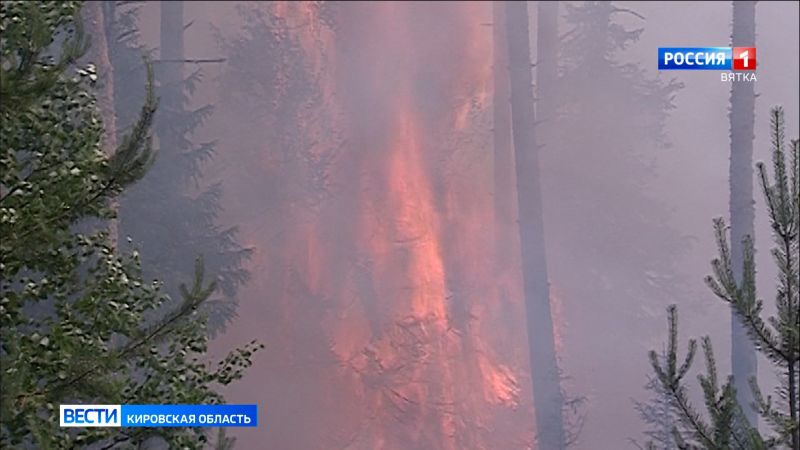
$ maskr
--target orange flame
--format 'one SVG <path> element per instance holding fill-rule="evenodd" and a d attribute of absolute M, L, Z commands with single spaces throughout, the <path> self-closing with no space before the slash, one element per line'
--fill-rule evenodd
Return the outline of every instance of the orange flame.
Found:
<path fill-rule="evenodd" d="M 491 171 L 487 137 L 490 131 L 492 64 L 491 53 L 490 4 L 475 2 L 388 2 L 339 4 L 343 12 L 340 36 L 322 25 L 317 2 L 278 2 L 274 11 L 291 24 L 322 92 L 321 111 L 329 128 L 346 135 L 342 153 L 326 175 L 345 190 L 299 223 L 291 217 L 281 253 L 266 255 L 260 270 L 280 272 L 291 265 L 297 272 L 283 274 L 282 286 L 292 286 L 294 276 L 302 278 L 303 294 L 280 292 L 280 334 L 286 355 L 302 354 L 310 344 L 298 341 L 295 327 L 316 331 L 320 328 L 335 364 L 318 369 L 318 379 L 334 398 L 345 397 L 354 407 L 335 411 L 312 411 L 327 422 L 348 428 L 350 448 L 396 449 L 414 445 L 445 449 L 493 447 L 482 430 L 506 418 L 497 411 L 521 409 L 519 377 L 527 368 L 523 327 L 509 322 L 522 316 L 519 269 L 497 275 L 493 269 Z M 327 136 L 316 121 L 302 118 L 310 134 L 320 137 L 309 153 L 313 156 L 326 152 Z M 325 212 L 353 215 L 335 226 L 325 221 Z M 527 431 L 530 417 L 523 410 L 520 428 Z M 508 299 L 500 300 L 500 285 L 508 294 Z M 321 310 L 310 318 L 307 309 Z"/>

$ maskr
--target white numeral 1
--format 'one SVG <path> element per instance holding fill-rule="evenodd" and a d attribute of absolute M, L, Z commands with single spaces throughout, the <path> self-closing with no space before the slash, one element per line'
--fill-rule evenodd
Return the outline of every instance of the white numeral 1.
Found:
<path fill-rule="evenodd" d="M 744 63 L 743 67 L 746 68 L 748 68 L 749 64 L 749 52 L 747 51 L 743 51 L 745 52 L 740 53 L 739 58 L 743 58 L 744 59 Z"/>

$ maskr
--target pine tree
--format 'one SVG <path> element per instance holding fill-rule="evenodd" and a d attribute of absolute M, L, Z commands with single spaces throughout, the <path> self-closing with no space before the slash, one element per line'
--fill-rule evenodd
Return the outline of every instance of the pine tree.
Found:
<path fill-rule="evenodd" d="M 199 68 L 186 76 L 182 75 L 185 58 L 183 50 L 183 1 L 161 2 L 162 20 L 160 58 L 156 60 L 160 102 L 160 109 L 154 120 L 159 157 L 140 183 L 130 189 L 120 202 L 120 235 L 132 238 L 132 246 L 140 250 L 146 276 L 161 279 L 180 279 L 190 276 L 192 268 L 186 263 L 198 254 L 203 256 L 208 272 L 213 274 L 220 288 L 218 293 L 203 306 L 209 318 L 209 333 L 220 332 L 235 316 L 236 306 L 235 294 L 249 276 L 243 266 L 251 251 L 238 244 L 236 227 L 220 227 L 222 186 L 219 182 L 206 188 L 203 183 L 204 168 L 215 158 L 215 142 L 193 143 L 190 136 L 214 113 L 211 104 L 189 110 L 190 97 L 203 77 Z M 116 6 L 114 1 L 104 5 L 112 20 L 107 30 L 108 39 L 112 44 L 112 63 L 115 67 L 116 111 L 121 130 L 125 130 L 134 118 L 132 111 L 137 103 L 127 87 L 140 81 L 142 74 L 141 55 L 153 53 L 139 42 L 136 5 Z M 164 288 L 173 297 L 179 295 L 177 284 L 169 283 Z"/>
<path fill-rule="evenodd" d="M 160 292 L 160 285 L 143 277 L 138 253 L 121 251 L 112 238 L 106 223 L 115 217 L 114 200 L 143 176 L 153 159 L 149 133 L 156 107 L 152 73 L 145 63 L 145 93 L 139 117 L 111 152 L 104 149 L 104 118 L 95 91 L 99 65 L 78 63 L 88 50 L 79 18 L 81 2 L 46 2 L 4 1 L 0 7 L 0 95 L 3 99 L 0 120 L 0 271 L 0 369 L 3 378 L 0 393 L 0 448 L 39 448 L 52 449 L 134 447 L 153 440 L 153 430 L 113 428 L 59 429 L 57 404 L 100 404 L 215 403 L 223 400 L 213 387 L 233 382 L 249 364 L 256 343 L 233 351 L 213 369 L 203 363 L 207 346 L 206 322 L 196 312 L 217 287 L 204 282 L 202 260 L 196 264 L 191 287 L 182 286 L 177 304 Z M 159 440 L 172 448 L 202 448 L 206 436 L 201 428 L 159 429 Z M 157 320 L 151 319 L 155 311 L 162 313 Z"/>
<path fill-rule="evenodd" d="M 673 434 L 673 429 L 677 422 L 675 413 L 672 411 L 669 393 L 655 376 L 649 376 L 645 388 L 651 395 L 647 402 L 634 401 L 635 408 L 639 415 L 640 419 L 649 426 L 644 435 L 650 440 L 646 448 L 654 450 L 676 450 L 677 446 Z M 659 356 L 661 364 L 666 364 L 666 350 Z M 641 449 L 636 441 L 632 441 Z"/>
<path fill-rule="evenodd" d="M 629 338 L 631 334 L 648 336 L 660 321 L 662 306 L 672 298 L 684 296 L 690 285 L 678 262 L 690 245 L 690 239 L 671 226 L 671 207 L 653 195 L 653 180 L 657 177 L 656 154 L 670 150 L 664 127 L 681 84 L 650 74 L 644 65 L 629 62 L 628 49 L 641 37 L 642 29 L 627 24 L 641 24 L 639 14 L 613 2 L 581 2 L 560 2 L 557 75 L 555 110 L 548 119 L 538 114 L 548 110 L 546 103 L 554 94 L 540 86 L 542 98 L 537 99 L 537 131 L 551 130 L 540 151 L 545 206 L 548 248 L 558 249 L 548 254 L 548 270 L 563 299 L 571 340 L 581 343 L 567 350 L 568 361 L 592 361 L 595 370 L 606 375 L 585 374 L 587 383 L 601 380 L 591 405 L 597 411 L 619 410 L 630 407 L 628 399 L 612 393 L 629 387 L 619 374 L 639 371 L 634 360 L 603 357 L 610 348 L 622 354 L 642 351 L 640 343 Z M 622 414 L 597 414 L 588 424 L 596 430 L 623 427 L 635 417 L 632 411 L 630 419 Z M 612 328 L 598 337 L 590 332 L 597 323 L 618 323 L 622 321 L 630 326 L 625 331 Z M 545 61 L 537 61 L 537 72 Z M 604 434 L 609 441 L 616 437 Z"/>
<path fill-rule="evenodd" d="M 305 269 L 297 260 L 289 243 L 300 225 L 318 220 L 325 224 L 325 229 L 344 246 L 355 240 L 347 237 L 355 231 L 350 222 L 338 219 L 342 205 L 332 202 L 331 169 L 337 160 L 337 131 L 327 128 L 319 77 L 308 61 L 312 58 L 302 46 L 290 23 L 276 11 L 281 6 L 276 3 L 257 4 L 249 3 L 236 6 L 242 26 L 234 36 L 217 33 L 218 45 L 228 61 L 219 79 L 221 92 L 226 92 L 219 105 L 224 111 L 215 121 L 227 121 L 219 125 L 224 132 L 236 137 L 236 148 L 231 147 L 232 138 L 220 144 L 237 156 L 228 163 L 229 170 L 243 181 L 232 187 L 238 200 L 232 207 L 243 221 L 258 224 L 264 236 L 262 251 L 280 264 L 260 274 L 260 281 L 272 288 L 261 304 L 277 322 L 264 325 L 264 333 L 278 333 L 285 329 L 279 323 L 287 314 L 278 298 L 287 294 L 304 307 L 303 313 L 316 318 L 324 309 L 325 302 L 317 301 L 302 273 Z M 289 329 L 290 337 L 280 337 L 288 342 L 306 342 L 311 335 L 320 340 L 316 344 L 325 349 L 328 344 L 314 318 L 295 322 Z M 326 268 L 330 279 L 344 279 L 350 267 L 345 263 Z M 298 349 L 294 345 L 273 348 L 276 360 Z M 326 213 L 327 208 L 336 209 L 336 217 L 317 218 Z M 354 190 L 347 200 L 356 203 L 358 197 Z M 288 8 L 300 8 L 302 3 L 289 3 Z M 304 237 L 302 245 L 310 245 Z M 291 358 L 304 358 L 293 354 Z"/>
<path fill-rule="evenodd" d="M 654 306 L 659 300 L 681 294 L 684 283 L 675 276 L 677 258 L 689 246 L 689 240 L 667 225 L 669 221 L 669 207 L 646 193 L 654 174 L 654 152 L 670 147 L 663 128 L 670 111 L 674 108 L 673 99 L 682 85 L 674 81 L 649 77 L 644 69 L 637 64 L 620 62 L 626 49 L 638 40 L 643 28 L 630 29 L 618 23 L 620 15 L 639 16 L 636 12 L 618 7 L 612 2 L 564 3 L 566 30 L 561 40 L 557 111 L 554 127 L 546 122 L 537 128 L 555 128 L 555 148 L 545 147 L 542 152 L 543 163 L 549 168 L 543 175 L 546 189 L 559 193 L 557 202 L 548 203 L 548 220 L 557 225 L 549 237 L 560 250 L 553 261 L 556 280 L 566 287 L 568 297 L 615 298 L 621 305 L 636 304 L 638 308 L 618 308 L 633 312 L 640 323 L 650 307 L 639 299 L 654 297 Z M 587 265 L 597 270 L 581 272 L 581 279 L 571 283 L 576 268 Z M 581 229 L 587 217 L 591 218 L 592 230 Z M 599 302 L 607 312 L 618 310 L 616 303 L 611 310 L 607 303 Z M 619 255 L 612 264 L 604 256 L 611 253 Z M 569 255 L 580 255 L 581 261 L 570 259 Z M 586 292 L 571 286 L 588 286 Z"/>
<path fill-rule="evenodd" d="M 800 450 L 800 422 L 798 418 L 799 402 L 798 391 L 800 367 L 800 260 L 798 238 L 800 227 L 800 143 L 793 139 L 790 150 L 790 162 L 787 167 L 783 109 L 779 107 L 772 110 L 771 119 L 773 180 L 770 179 L 762 162 L 757 165 L 758 176 L 765 198 L 774 241 L 772 252 L 779 274 L 776 289 L 776 315 L 763 319 L 763 301 L 757 297 L 756 284 L 755 250 L 752 237 L 745 235 L 742 242 L 743 256 L 741 272 L 736 274 L 726 224 L 722 219 L 715 219 L 714 226 L 719 254 L 712 262 L 713 273 L 704 280 L 715 295 L 729 304 L 745 328 L 751 342 L 781 376 L 781 383 L 776 389 L 776 397 L 765 397 L 754 377 L 749 380 L 758 413 L 771 428 L 771 436 L 763 437 L 748 421 L 743 409 L 751 405 L 741 405 L 737 400 L 735 381 L 731 375 L 723 385 L 719 383 L 710 339 L 706 337 L 702 342 L 706 365 L 706 375 L 699 375 L 708 421 L 689 402 L 684 379 L 691 367 L 696 349 L 696 341 L 690 340 L 688 353 L 679 366 L 677 351 L 677 312 L 674 306 L 669 309 L 669 337 L 666 362 L 657 360 L 655 352 L 650 352 L 650 360 L 659 382 L 670 397 L 670 404 L 680 423 L 673 431 L 679 448 L 722 449 L 756 449 L 782 447 Z"/>

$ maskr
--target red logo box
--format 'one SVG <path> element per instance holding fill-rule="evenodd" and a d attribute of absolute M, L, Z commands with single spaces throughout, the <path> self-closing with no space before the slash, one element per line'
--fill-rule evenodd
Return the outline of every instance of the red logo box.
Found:
<path fill-rule="evenodd" d="M 732 56 L 733 70 L 738 71 L 752 71 L 756 70 L 757 59 L 756 54 L 756 47 L 734 47 Z"/>

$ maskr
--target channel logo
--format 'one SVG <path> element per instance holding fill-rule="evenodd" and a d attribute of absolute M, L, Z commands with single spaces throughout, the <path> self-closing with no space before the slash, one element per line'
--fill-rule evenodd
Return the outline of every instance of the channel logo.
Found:
<path fill-rule="evenodd" d="M 698 48 L 680 47 L 659 47 L 658 52 L 658 70 L 703 70 L 726 71 L 755 71 L 757 62 L 755 47 L 702 47 Z"/>
<path fill-rule="evenodd" d="M 128 405 L 60 405 L 60 427 L 227 427 L 258 427 L 258 408 L 257 404 L 232 405 Z"/>
<path fill-rule="evenodd" d="M 60 405 L 60 427 L 121 427 L 121 405 Z"/>
<path fill-rule="evenodd" d="M 738 71 L 754 71 L 756 68 L 757 57 L 756 59 L 756 47 L 735 47 L 733 50 L 733 70 Z"/>

